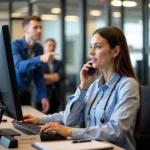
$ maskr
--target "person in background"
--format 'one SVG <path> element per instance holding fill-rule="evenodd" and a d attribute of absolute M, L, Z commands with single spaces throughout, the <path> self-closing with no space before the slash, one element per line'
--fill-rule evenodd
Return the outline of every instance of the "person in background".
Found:
<path fill-rule="evenodd" d="M 30 105 L 31 101 L 31 92 L 30 94 L 31 88 L 31 83 L 33 80 L 35 84 L 38 92 L 39 93 L 43 111 L 45 114 L 49 109 L 50 105 L 48 100 L 47 97 L 46 92 L 43 75 L 41 64 L 41 62 L 48 62 L 50 59 L 51 55 L 55 54 L 50 52 L 49 53 L 43 54 L 43 50 L 42 46 L 36 41 L 40 40 L 42 27 L 41 26 L 41 18 L 37 16 L 29 16 L 24 19 L 22 24 L 23 28 L 24 36 L 22 39 L 16 40 L 12 42 L 12 51 L 15 69 L 17 82 L 18 84 L 19 91 L 21 103 L 23 105 Z"/>
<path fill-rule="evenodd" d="M 48 113 L 52 114 L 59 111 L 60 110 L 64 110 L 64 104 L 65 106 L 64 97 L 64 87 L 65 71 L 63 62 L 59 60 L 55 59 L 53 55 L 50 56 L 49 62 L 45 63 L 43 63 L 44 78 L 45 80 L 46 88 L 49 101 L 51 105 L 50 110 L 49 109 Z M 56 45 L 56 41 L 53 39 L 48 39 L 45 41 L 44 48 L 44 52 L 45 54 L 50 52 L 54 53 L 55 51 Z M 35 105 L 38 110 L 41 110 L 41 104 L 39 101 L 39 95 L 36 89 L 35 89 L 33 93 L 32 100 L 35 101 Z"/>
<path fill-rule="evenodd" d="M 80 79 L 81 81 L 76 91 L 73 95 L 68 97 L 68 103 L 65 110 L 58 113 L 52 114 L 45 116 L 40 117 L 35 117 L 31 115 L 24 115 L 24 122 L 31 122 L 35 124 L 44 124 L 41 129 L 42 132 L 47 132 L 54 131 L 66 137 L 72 137 L 72 139 L 84 139 L 105 140 L 113 143 L 127 150 L 135 150 L 134 134 L 136 127 L 136 122 L 139 113 L 141 100 L 140 95 L 140 87 L 137 81 L 132 67 L 127 44 L 126 39 L 123 33 L 119 28 L 115 27 L 105 27 L 96 30 L 93 35 L 91 41 L 90 48 L 90 52 L 91 60 L 84 64 L 80 72 Z M 100 79 L 96 80 L 95 79 L 98 69 L 101 69 L 103 75 Z M 88 70 L 93 67 L 97 70 L 94 73 L 89 75 Z M 76 125 L 85 125 L 79 128 L 72 127 Z"/>

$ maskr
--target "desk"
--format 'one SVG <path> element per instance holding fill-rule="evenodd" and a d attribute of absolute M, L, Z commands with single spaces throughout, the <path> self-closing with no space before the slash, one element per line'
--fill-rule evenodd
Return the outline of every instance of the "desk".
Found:
<path fill-rule="evenodd" d="M 46 115 L 41 112 L 37 110 L 30 106 L 22 106 L 22 109 L 23 113 L 27 114 L 31 114 L 35 116 L 37 116 Z M 8 120 L 9 121 L 5 123 L 5 122 L 0 124 L 0 128 L 10 128 L 14 130 L 15 130 L 23 135 L 24 133 L 14 128 L 14 126 L 10 122 L 12 119 L 6 116 L 3 117 L 3 118 Z M 32 145 L 26 144 L 20 144 L 18 148 L 11 149 L 14 150 L 34 150 L 36 149 L 31 146 Z M 125 150 L 121 148 L 113 144 L 112 144 L 114 148 L 113 150 Z M 0 145 L 0 150 L 8 150 L 8 149 Z M 58 143 L 59 145 L 59 141 L 55 141 Z"/>

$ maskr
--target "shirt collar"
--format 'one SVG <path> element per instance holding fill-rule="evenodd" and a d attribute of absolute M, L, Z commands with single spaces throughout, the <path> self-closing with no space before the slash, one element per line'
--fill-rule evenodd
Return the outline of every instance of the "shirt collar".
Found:
<path fill-rule="evenodd" d="M 25 40 L 25 38 L 24 36 L 21 40 L 23 47 L 25 50 L 28 50 L 28 46 Z M 35 43 L 34 47 L 34 51 L 38 50 L 37 49 L 37 44 Z"/>
<path fill-rule="evenodd" d="M 113 89 L 113 88 L 120 77 L 121 76 L 117 73 L 114 73 L 111 77 L 108 82 L 104 84 L 104 76 L 102 76 L 98 82 L 98 87 L 102 88 L 104 92 L 107 88 Z"/>
<path fill-rule="evenodd" d="M 28 49 L 28 46 L 25 40 L 25 38 L 24 36 L 21 40 L 22 44 L 24 49 Z"/>

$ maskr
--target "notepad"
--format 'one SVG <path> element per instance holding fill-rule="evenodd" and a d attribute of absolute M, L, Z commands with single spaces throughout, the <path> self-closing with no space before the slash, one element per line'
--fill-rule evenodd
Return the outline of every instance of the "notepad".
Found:
<path fill-rule="evenodd" d="M 38 149 L 45 150 L 94 150 L 109 149 L 114 147 L 111 144 L 97 141 L 93 140 L 91 142 L 79 143 L 71 143 L 73 142 L 69 140 L 67 141 L 58 141 L 42 142 L 35 142 L 33 146 Z"/>

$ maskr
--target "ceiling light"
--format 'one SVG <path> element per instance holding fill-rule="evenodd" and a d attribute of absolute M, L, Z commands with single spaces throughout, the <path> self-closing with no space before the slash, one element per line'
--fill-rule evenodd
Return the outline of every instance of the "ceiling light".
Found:
<path fill-rule="evenodd" d="M 126 7 L 133 7 L 137 6 L 137 2 L 133 1 L 123 1 L 123 6 Z M 113 6 L 119 7 L 122 6 L 122 1 L 118 0 L 113 0 L 111 3 L 112 7 Z"/>
<path fill-rule="evenodd" d="M 78 16 L 65 16 L 65 21 L 78 21 Z"/>
<path fill-rule="evenodd" d="M 90 13 L 91 16 L 101 16 L 102 12 L 101 14 L 101 11 L 97 10 L 91 10 Z"/>
<path fill-rule="evenodd" d="M 139 24 L 143 24 L 143 21 L 141 20 L 138 21 Z"/>
<path fill-rule="evenodd" d="M 111 3 L 112 6 L 116 6 L 117 7 L 122 6 L 122 2 L 119 0 L 113 0 Z"/>
<path fill-rule="evenodd" d="M 134 1 L 123 1 L 123 6 L 126 7 L 133 7 L 137 6 L 137 3 Z"/>
<path fill-rule="evenodd" d="M 23 18 L 27 16 L 27 14 L 17 13 L 11 13 L 11 17 L 14 18 Z"/>
<path fill-rule="evenodd" d="M 44 20 L 57 20 L 58 18 L 58 16 L 56 15 L 41 15 L 41 19 Z"/>
<path fill-rule="evenodd" d="M 51 13 L 57 14 L 61 13 L 61 9 L 59 8 L 52 8 L 51 11 Z"/>
<path fill-rule="evenodd" d="M 119 12 L 113 12 L 112 16 L 116 18 L 117 18 L 121 17 L 121 13 Z"/>

